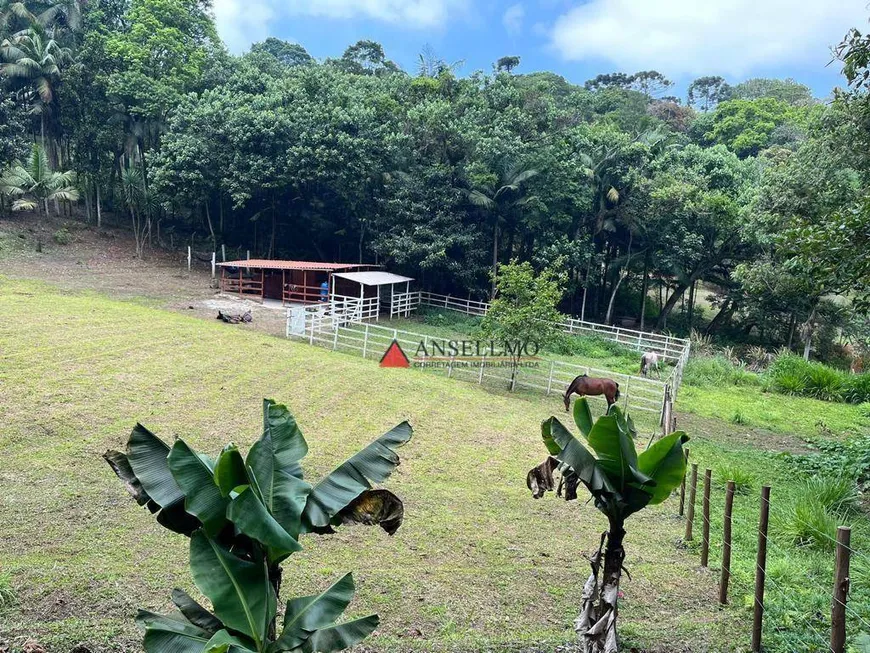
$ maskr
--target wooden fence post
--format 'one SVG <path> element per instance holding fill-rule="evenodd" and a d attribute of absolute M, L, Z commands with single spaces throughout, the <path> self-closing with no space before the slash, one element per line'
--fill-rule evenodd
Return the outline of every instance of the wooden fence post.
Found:
<path fill-rule="evenodd" d="M 211 272 L 212 278 L 213 280 L 216 276 L 216 253 L 214 252 L 212 253 L 211 266 Z"/>
<path fill-rule="evenodd" d="M 684 473 L 680 489 L 679 516 L 683 517 L 684 512 L 686 493 L 686 474 Z M 687 464 L 689 457 L 689 450 L 687 447 L 684 452 L 685 457 Z"/>
<path fill-rule="evenodd" d="M 764 594 L 766 574 L 767 540 L 769 520 L 769 512 L 770 486 L 763 486 L 761 490 L 761 500 L 758 533 L 758 547 L 756 565 L 752 642 L 751 649 L 753 653 L 761 653 L 761 646 L 764 604 Z"/>
<path fill-rule="evenodd" d="M 704 477 L 703 499 L 702 518 L 702 539 L 701 562 L 701 567 L 707 567 L 709 559 L 710 527 L 710 494 L 712 475 L 712 469 L 706 469 Z"/>
<path fill-rule="evenodd" d="M 452 374 L 453 364 L 454 358 L 455 357 L 451 356 L 448 365 L 448 378 L 451 378 Z"/>
<path fill-rule="evenodd" d="M 369 333 L 369 324 L 366 322 L 364 332 L 364 337 L 362 355 L 364 359 L 366 358 Z"/>
<path fill-rule="evenodd" d="M 547 396 L 549 396 L 551 392 L 551 388 L 552 384 L 555 360 L 551 360 L 549 372 L 548 376 L 547 391 Z"/>
<path fill-rule="evenodd" d="M 831 630 L 830 647 L 833 653 L 844 653 L 846 644 L 846 610 L 850 581 L 849 577 L 850 557 L 850 542 L 851 528 L 842 526 L 838 528 L 837 536 L 833 596 L 831 618 Z"/>
<path fill-rule="evenodd" d="M 192 247 L 188 246 L 187 259 L 187 264 L 188 270 L 190 273 L 191 269 L 192 255 L 191 248 Z"/>
<path fill-rule="evenodd" d="M 726 495 L 724 512 L 722 564 L 719 591 L 719 601 L 721 605 L 727 604 L 727 597 L 730 578 L 730 573 L 732 542 L 732 524 L 733 502 L 735 490 L 735 481 L 729 480 L 726 487 Z"/>
<path fill-rule="evenodd" d="M 693 538 L 693 525 L 696 499 L 696 495 L 698 471 L 698 463 L 692 463 L 691 468 L 691 480 L 689 490 L 689 500 L 687 514 L 686 527 L 684 541 L 691 541 Z"/>
<path fill-rule="evenodd" d="M 334 327 L 333 346 L 332 348 L 334 352 L 337 348 L 338 333 L 340 326 L 340 324 L 335 324 Z"/>
<path fill-rule="evenodd" d="M 483 378 L 484 374 L 485 358 L 486 357 L 485 352 L 484 354 L 481 358 L 481 361 L 479 373 L 479 377 L 478 381 L 479 385 L 482 385 Z"/>

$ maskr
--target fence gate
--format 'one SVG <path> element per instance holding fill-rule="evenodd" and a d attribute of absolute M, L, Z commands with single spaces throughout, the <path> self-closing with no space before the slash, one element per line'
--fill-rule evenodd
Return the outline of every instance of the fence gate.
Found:
<path fill-rule="evenodd" d="M 297 306 L 288 309 L 287 318 L 287 337 L 294 336 L 305 336 L 306 326 L 305 322 L 306 318 L 306 310 L 305 306 Z"/>

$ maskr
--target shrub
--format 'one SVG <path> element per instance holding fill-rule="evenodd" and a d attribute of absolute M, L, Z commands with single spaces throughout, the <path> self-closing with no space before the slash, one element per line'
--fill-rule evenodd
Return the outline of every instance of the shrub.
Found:
<path fill-rule="evenodd" d="M 774 390 L 783 394 L 792 395 L 801 395 L 805 393 L 806 389 L 806 377 L 803 373 L 787 371 L 781 373 L 772 380 L 772 386 Z"/>
<path fill-rule="evenodd" d="M 690 359 L 685 368 L 683 378 L 686 383 L 702 387 L 709 386 L 735 385 L 742 386 L 752 386 L 759 385 L 761 381 L 759 376 L 751 372 L 742 364 L 736 365 L 723 355 L 719 355 L 711 357 L 694 357 Z"/>
<path fill-rule="evenodd" d="M 68 231 L 66 227 L 62 227 L 53 234 L 54 240 L 60 245 L 69 245 L 72 241 L 72 234 Z"/>
<path fill-rule="evenodd" d="M 801 499 L 792 505 L 787 512 L 781 525 L 782 532 L 796 545 L 809 547 L 827 551 L 833 550 L 835 545 L 838 526 L 842 525 L 842 519 L 837 514 L 830 512 L 818 501 L 809 496 L 802 495 Z"/>
<path fill-rule="evenodd" d="M 842 393 L 843 400 L 850 403 L 861 404 L 867 404 L 862 406 L 862 411 L 866 416 L 870 416 L 870 373 L 853 375 L 847 375 L 843 384 Z"/>
<path fill-rule="evenodd" d="M 842 372 L 818 363 L 811 363 L 808 368 L 806 376 L 806 385 L 805 394 L 814 398 L 827 401 L 841 401 L 843 398 L 843 392 L 844 376 Z"/>
<path fill-rule="evenodd" d="M 756 480 L 754 475 L 732 464 L 728 463 L 717 467 L 713 476 L 715 485 L 719 487 L 726 488 L 728 480 L 735 481 L 735 494 L 748 494 L 755 484 Z"/>
<path fill-rule="evenodd" d="M 870 400 L 862 402 L 859 407 L 859 411 L 863 417 L 870 417 Z"/>
<path fill-rule="evenodd" d="M 854 477 L 842 475 L 836 476 L 821 476 L 817 475 L 805 480 L 801 487 L 801 493 L 803 497 L 818 501 L 825 509 L 834 513 L 843 513 L 855 511 L 859 508 L 859 495 Z"/>
<path fill-rule="evenodd" d="M 734 424 L 740 425 L 744 425 L 748 424 L 748 420 L 742 413 L 738 408 L 733 414 L 730 421 Z"/>
<path fill-rule="evenodd" d="M 796 455 L 786 455 L 794 464 L 797 468 L 810 474 L 828 477 L 842 477 L 855 479 L 858 489 L 862 490 L 870 485 L 870 435 L 863 435 L 843 442 L 826 439 L 817 441 L 815 445 L 819 453 Z"/>

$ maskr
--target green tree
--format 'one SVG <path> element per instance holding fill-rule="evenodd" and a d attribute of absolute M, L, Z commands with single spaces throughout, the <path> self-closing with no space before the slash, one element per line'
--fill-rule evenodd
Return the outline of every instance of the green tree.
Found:
<path fill-rule="evenodd" d="M 817 102 L 813 97 L 811 89 L 807 86 L 799 83 L 790 78 L 784 80 L 763 78 L 753 78 L 733 86 L 733 97 L 738 99 L 755 100 L 763 98 L 770 98 L 794 106 L 807 106 Z"/>
<path fill-rule="evenodd" d="M 302 45 L 281 40 L 274 37 L 268 37 L 265 41 L 256 43 L 251 46 L 251 52 L 260 52 L 268 54 L 272 56 L 284 66 L 289 67 L 312 64 L 315 61 Z"/>
<path fill-rule="evenodd" d="M 141 610 L 136 619 L 145 630 L 144 649 L 147 653 L 163 653 L 170 650 L 201 651 L 232 650 L 238 653 L 292 651 L 329 653 L 347 648 L 366 638 L 378 625 L 377 615 L 336 624 L 354 594 L 354 582 L 349 573 L 321 594 L 290 599 L 279 636 L 276 625 L 277 603 L 282 586 L 282 561 L 303 548 L 298 540 L 307 533 L 325 534 L 344 523 L 378 524 L 391 535 L 402 525 L 403 502 L 387 489 L 372 489 L 372 483 L 384 482 L 400 462 L 395 450 L 411 439 L 412 430 L 407 421 L 393 428 L 313 485 L 303 480 L 302 460 L 309 447 L 287 407 L 263 400 L 263 433 L 244 458 L 234 443 L 226 446 L 216 459 L 196 452 L 180 438 L 171 447 L 138 423 L 127 442 L 127 452 L 107 451 L 103 456 L 139 505 L 147 507 L 163 527 L 190 538 L 190 567 L 195 585 L 212 602 L 212 614 L 178 588 L 171 595 L 180 613 L 165 616 Z"/>
<path fill-rule="evenodd" d="M 510 387 L 514 387 L 520 359 L 531 345 L 534 351 L 549 346 L 561 331 L 559 325 L 565 318 L 557 308 L 564 294 L 565 274 L 559 270 L 562 266 L 562 261 L 558 259 L 553 267 L 546 268 L 537 275 L 529 262 L 519 263 L 515 261 L 499 267 L 495 276 L 496 294 L 480 326 L 481 333 L 486 339 L 504 343 L 511 348 L 512 373 Z"/>
<path fill-rule="evenodd" d="M 646 507 L 664 502 L 685 477 L 686 461 L 683 446 L 689 438 L 683 431 L 676 431 L 652 444 L 639 455 L 636 449 L 636 432 L 632 420 L 614 405 L 607 414 L 593 420 L 586 397 L 575 401 L 573 413 L 574 420 L 586 442 L 585 447 L 554 416 L 542 423 L 543 442 L 550 455 L 546 460 L 527 474 L 527 484 L 536 500 L 556 489 L 553 472 L 558 470 L 562 476 L 556 493 L 568 500 L 577 500 L 577 486 L 582 483 L 593 498 L 596 508 L 608 519 L 608 529 L 601 537 L 599 549 L 590 559 L 592 572 L 584 586 L 581 611 L 575 622 L 575 629 L 582 642 L 583 650 L 593 653 L 616 653 L 618 649 L 617 625 L 619 586 L 625 558 L 624 543 L 626 518 Z"/>
<path fill-rule="evenodd" d="M 777 127 L 785 123 L 804 124 L 808 116 L 807 109 L 797 109 L 782 101 L 769 97 L 763 97 L 758 99 L 737 99 L 720 103 L 714 112 L 711 130 L 706 134 L 706 138 L 715 143 L 724 144 L 741 157 L 754 156 L 770 144 L 772 135 Z"/>
<path fill-rule="evenodd" d="M 75 202 L 78 198 L 78 192 L 75 187 L 75 173 L 70 171 L 62 172 L 52 170 L 44 150 L 39 144 L 34 143 L 29 156 L 25 162 L 15 161 L 0 177 L 0 193 L 12 199 L 12 210 L 40 210 L 46 218 L 49 214 L 48 202 L 52 201 Z"/>
<path fill-rule="evenodd" d="M 691 107 L 696 107 L 700 110 L 706 112 L 716 107 L 719 103 L 730 99 L 733 92 L 729 84 L 720 76 L 706 76 L 695 79 L 689 86 L 687 92 L 687 104 Z"/>

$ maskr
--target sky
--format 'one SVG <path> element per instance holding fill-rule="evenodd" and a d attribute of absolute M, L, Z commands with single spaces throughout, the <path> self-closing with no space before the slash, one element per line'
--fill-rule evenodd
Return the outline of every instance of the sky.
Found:
<path fill-rule="evenodd" d="M 219 33 L 233 53 L 245 52 L 252 43 L 271 36 L 302 44 L 314 58 L 338 57 L 347 46 L 363 38 L 381 42 L 388 57 L 410 73 L 414 73 L 419 53 L 427 46 L 447 62 L 464 61 L 458 73 L 464 75 L 479 70 L 490 71 L 495 60 L 508 54 L 522 57 L 518 73 L 550 70 L 578 85 L 600 73 L 657 70 L 676 83 L 675 94 L 682 96 L 692 79 L 706 75 L 720 75 L 733 84 L 750 77 L 790 77 L 811 87 L 817 97 L 826 98 L 834 86 L 843 85 L 838 62 L 831 63 L 831 49 L 852 26 L 866 32 L 870 13 L 866 0 L 509 0 L 500 2 L 493 0 L 213 0 Z"/>

